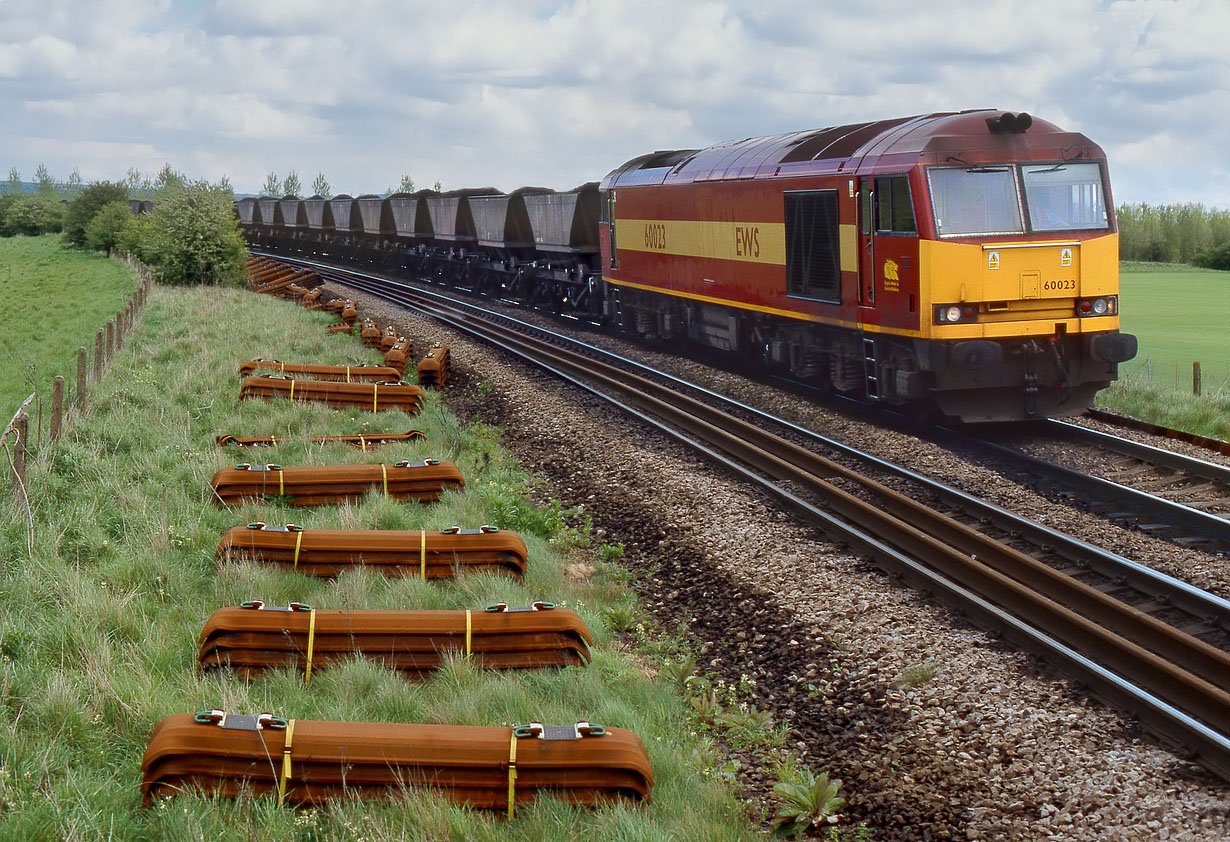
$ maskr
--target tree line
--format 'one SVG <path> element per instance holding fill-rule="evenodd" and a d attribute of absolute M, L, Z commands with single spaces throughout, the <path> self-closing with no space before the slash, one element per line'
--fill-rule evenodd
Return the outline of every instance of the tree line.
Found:
<path fill-rule="evenodd" d="M 1187 263 L 1209 268 L 1230 269 L 1230 210 L 1208 207 L 1198 203 L 1159 205 L 1137 203 L 1118 206 L 1117 215 L 1120 238 L 1120 256 L 1122 260 Z"/>
<path fill-rule="evenodd" d="M 119 250 L 133 255 L 150 267 L 163 284 L 209 283 L 242 285 L 246 272 L 247 249 L 234 216 L 234 193 L 225 178 L 220 183 L 192 180 L 167 165 L 155 176 L 147 179 L 132 169 L 124 181 L 81 184 L 79 177 L 58 185 L 40 165 L 33 193 L 27 193 L 16 169 L 10 170 L 8 181 L 0 185 L 0 236 L 61 234 L 66 246 L 99 251 Z M 135 198 L 153 200 L 153 212 L 134 215 L 128 201 Z"/>
<path fill-rule="evenodd" d="M 330 183 L 323 173 L 318 173 L 306 195 L 301 180 L 296 171 L 292 170 L 282 179 L 275 172 L 270 171 L 260 189 L 260 195 L 265 197 L 294 198 L 300 199 L 314 197 L 330 199 L 334 196 Z M 382 195 L 386 196 L 398 193 L 410 194 L 415 192 L 416 186 L 412 177 L 407 173 L 403 173 L 400 181 L 396 186 L 390 185 Z M 431 188 L 439 192 L 442 186 L 437 180 Z"/>
<path fill-rule="evenodd" d="M 56 181 L 41 163 L 36 171 L 33 192 L 28 192 L 16 168 L 10 169 L 8 181 L 0 183 L 0 236 L 61 234 L 67 247 L 109 252 L 114 249 L 134 255 L 152 269 L 163 284 L 204 283 L 241 284 L 245 276 L 247 251 L 234 214 L 234 193 L 227 178 L 215 183 L 190 179 L 167 164 L 153 176 L 131 167 L 121 181 L 84 184 L 77 169 L 63 182 Z M 302 184 L 293 170 L 283 179 L 271 171 L 262 188 L 262 195 L 301 197 Z M 313 195 L 332 198 L 329 182 L 321 172 L 312 184 Z M 134 215 L 129 203 L 133 199 L 153 201 L 153 212 Z M 416 190 L 411 176 L 404 173 L 398 186 L 389 188 L 387 194 Z"/>

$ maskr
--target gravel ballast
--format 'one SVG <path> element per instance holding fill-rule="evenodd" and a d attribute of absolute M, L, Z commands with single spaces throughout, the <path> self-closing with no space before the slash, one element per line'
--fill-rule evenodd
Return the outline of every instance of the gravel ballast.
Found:
<path fill-rule="evenodd" d="M 596 400 L 437 325 L 354 290 L 346 290 L 366 316 L 393 323 L 418 340 L 444 341 L 451 347 L 453 371 L 445 402 L 462 418 L 500 427 L 503 447 L 550 483 L 550 492 L 566 506 L 583 505 L 603 542 L 622 542 L 644 605 L 668 628 L 686 622 L 701 667 L 736 683 L 745 674 L 756 682 L 755 703 L 792 727 L 787 746 L 811 766 L 843 780 L 849 815 L 874 827 L 876 839 L 1133 839 L 1218 840 L 1230 837 L 1230 802 L 1226 785 L 1150 742 L 1116 712 L 1091 701 L 1032 657 L 1012 650 L 777 511 L 771 502 L 666 439 L 600 406 Z M 1213 590 L 1230 592 L 1225 562 L 1114 527 L 1082 512 L 1057 505 L 992 472 L 904 434 L 878 429 L 748 380 L 588 334 L 588 340 L 688 378 L 981 496 L 1003 506 Z M 738 776 L 750 800 L 762 800 L 772 783 L 763 769 L 745 765 Z"/>

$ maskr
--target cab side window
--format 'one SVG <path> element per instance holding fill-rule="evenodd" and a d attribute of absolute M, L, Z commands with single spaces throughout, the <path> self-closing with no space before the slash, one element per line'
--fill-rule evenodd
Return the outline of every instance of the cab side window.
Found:
<path fill-rule="evenodd" d="M 916 234 L 917 232 L 908 179 L 905 175 L 898 176 L 876 177 L 875 182 L 876 233 Z"/>

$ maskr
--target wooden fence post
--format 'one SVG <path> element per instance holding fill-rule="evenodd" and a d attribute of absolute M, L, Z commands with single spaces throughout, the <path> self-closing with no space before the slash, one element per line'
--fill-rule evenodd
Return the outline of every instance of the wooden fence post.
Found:
<path fill-rule="evenodd" d="M 24 504 L 28 506 L 29 498 L 26 487 L 28 451 L 27 445 L 29 425 L 29 417 L 23 407 L 14 420 L 14 428 L 16 432 L 17 440 L 14 447 L 13 458 L 13 490 L 15 495 L 19 495 Z"/>
<path fill-rule="evenodd" d="M 85 347 L 79 347 L 77 353 L 77 368 L 76 393 L 74 397 L 74 404 L 79 410 L 83 405 L 87 372 L 87 352 Z"/>
<path fill-rule="evenodd" d="M 1201 365 L 1199 361 L 1195 361 L 1193 364 L 1193 391 L 1194 395 L 1199 396 L 1202 394 L 1202 382 Z"/>
<path fill-rule="evenodd" d="M 49 426 L 49 442 L 56 442 L 61 434 L 64 409 L 64 394 L 65 380 L 63 376 L 56 375 L 53 382 L 52 408 Z"/>
<path fill-rule="evenodd" d="M 101 378 L 103 364 L 104 348 L 104 328 L 100 327 L 96 333 L 96 338 L 93 371 L 93 380 L 97 383 Z"/>
<path fill-rule="evenodd" d="M 115 344 L 115 323 L 113 318 L 106 323 L 106 353 L 105 360 L 109 363 L 114 354 Z"/>
<path fill-rule="evenodd" d="M 123 310 L 117 312 L 115 319 L 115 338 L 114 351 L 117 352 L 122 348 L 125 332 L 124 321 L 124 315 Z"/>

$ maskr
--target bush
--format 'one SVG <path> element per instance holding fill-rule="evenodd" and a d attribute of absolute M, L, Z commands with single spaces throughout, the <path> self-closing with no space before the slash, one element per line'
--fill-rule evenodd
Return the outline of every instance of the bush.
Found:
<path fill-rule="evenodd" d="M 1219 270 L 1230 270 L 1230 241 L 1206 249 L 1196 254 L 1192 261 L 1193 265 L 1204 268 Z"/>
<path fill-rule="evenodd" d="M 84 244 L 90 250 L 107 252 L 116 247 L 121 233 L 133 218 L 127 200 L 113 202 L 103 206 L 86 224 L 84 232 Z"/>
<path fill-rule="evenodd" d="M 64 207 L 57 199 L 35 196 L 23 196 L 13 202 L 4 215 L 4 233 L 10 236 L 19 234 L 33 236 L 49 233 L 57 233 L 62 229 L 65 212 Z"/>
<path fill-rule="evenodd" d="M 233 212 L 233 195 L 231 191 L 201 182 L 184 182 L 169 185 L 157 195 L 153 213 L 129 222 L 119 240 L 120 244 L 158 272 L 160 282 L 171 285 L 210 284 L 241 286 L 245 280 L 247 251 Z"/>
<path fill-rule="evenodd" d="M 128 190 L 123 184 L 105 182 L 95 182 L 86 187 L 69 205 L 64 224 L 65 240 L 78 247 L 86 246 L 86 227 L 95 216 L 105 207 L 114 203 L 124 203 L 127 211 Z"/>

